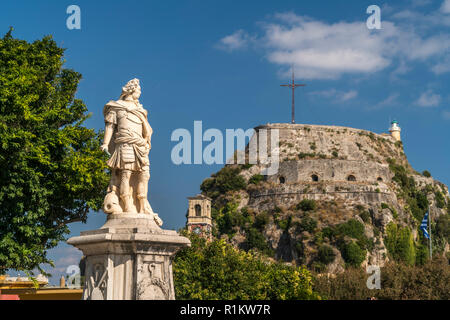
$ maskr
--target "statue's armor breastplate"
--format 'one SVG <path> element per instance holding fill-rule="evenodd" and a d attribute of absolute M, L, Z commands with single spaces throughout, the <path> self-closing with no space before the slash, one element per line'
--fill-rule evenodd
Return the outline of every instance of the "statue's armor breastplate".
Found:
<path fill-rule="evenodd" d="M 133 133 L 138 135 L 142 137 L 142 122 L 137 116 L 132 113 L 125 110 L 119 110 L 117 113 L 117 129 L 119 132 L 124 130 L 128 131 L 132 131 Z"/>

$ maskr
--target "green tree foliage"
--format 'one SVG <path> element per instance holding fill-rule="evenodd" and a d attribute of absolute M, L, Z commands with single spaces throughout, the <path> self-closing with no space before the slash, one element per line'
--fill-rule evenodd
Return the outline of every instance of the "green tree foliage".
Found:
<path fill-rule="evenodd" d="M 269 222 L 270 218 L 267 212 L 262 212 L 256 216 L 252 225 L 248 225 L 242 226 L 246 236 L 245 246 L 247 250 L 252 249 L 256 249 L 265 254 L 269 256 L 273 256 L 274 252 L 273 250 L 263 235 L 263 231 L 265 227 Z"/>
<path fill-rule="evenodd" d="M 381 285 L 382 289 L 378 294 L 379 299 L 399 299 L 422 300 L 450 300 L 450 269 L 447 261 L 438 257 L 432 261 L 426 263 L 422 266 L 411 266 L 406 264 L 400 263 L 389 264 L 385 267 L 381 269 Z"/>
<path fill-rule="evenodd" d="M 444 208 L 446 204 L 445 203 L 445 199 L 442 193 L 438 189 L 435 193 L 436 206 L 439 208 Z"/>
<path fill-rule="evenodd" d="M 66 224 L 75 221 L 86 221 L 89 209 L 97 210 L 101 207 L 108 181 L 105 162 L 106 157 L 100 150 L 100 135 L 93 130 L 83 126 L 84 122 L 89 116 L 85 104 L 74 97 L 82 75 L 70 69 L 63 68 L 63 50 L 49 36 L 31 43 L 13 38 L 10 30 L 0 41 L 0 256 L 0 273 L 10 268 L 21 270 L 30 270 L 44 263 L 51 263 L 46 255 L 47 250 L 56 246 L 59 241 L 64 240 L 69 231 Z"/>
<path fill-rule="evenodd" d="M 255 253 L 239 250 L 222 240 L 215 240 L 210 242 L 190 233 L 191 247 L 179 251 L 174 260 L 173 269 L 176 299 L 190 299 L 213 300 L 217 299 L 230 300 L 236 299 L 261 300 L 292 300 L 316 299 L 319 297 L 312 291 L 312 281 L 310 273 L 303 267 L 293 267 L 282 264 L 265 261 Z"/>
<path fill-rule="evenodd" d="M 322 263 L 326 265 L 332 263 L 335 259 L 335 254 L 331 246 L 325 244 L 318 247 L 318 260 Z"/>
<path fill-rule="evenodd" d="M 396 164 L 394 159 L 389 159 L 389 165 L 390 169 L 394 174 L 393 180 L 401 187 L 401 192 L 398 196 L 405 199 L 411 212 L 413 216 L 417 221 L 421 221 L 424 215 L 428 208 L 428 202 L 427 198 L 426 191 L 422 190 L 417 190 L 413 177 L 409 176 L 407 170 L 402 165 Z"/>
<path fill-rule="evenodd" d="M 217 225 L 220 233 L 223 234 L 230 234 L 232 233 L 233 223 L 233 213 L 229 211 L 225 211 L 224 213 L 219 216 L 219 219 L 217 219 Z"/>
<path fill-rule="evenodd" d="M 445 242 L 450 243 L 450 215 L 448 214 L 444 214 L 446 215 L 442 215 L 436 220 L 436 224 L 434 230 L 434 238 L 439 238 L 444 240 Z"/>
<path fill-rule="evenodd" d="M 324 227 L 322 230 L 322 232 L 323 236 L 327 238 L 331 241 L 334 240 L 335 236 L 336 236 L 336 232 L 334 228 L 330 227 Z"/>
<path fill-rule="evenodd" d="M 297 240 L 297 242 L 295 244 L 295 249 L 297 254 L 299 258 L 299 262 L 302 264 L 304 263 L 305 253 L 305 245 L 304 245 L 302 240 Z"/>
<path fill-rule="evenodd" d="M 428 170 L 424 170 L 422 173 L 423 176 L 427 177 L 431 177 L 431 174 Z"/>
<path fill-rule="evenodd" d="M 298 232 L 301 232 L 306 231 L 310 233 L 314 232 L 314 231 L 317 227 L 317 221 L 307 215 L 303 217 L 300 222 L 297 223 L 297 228 Z"/>
<path fill-rule="evenodd" d="M 246 239 L 244 245 L 246 249 L 256 249 L 262 253 L 271 256 L 274 254 L 273 250 L 269 245 L 262 232 L 264 228 L 270 221 L 270 217 L 267 212 L 263 212 L 255 216 L 249 214 L 248 209 L 244 207 L 241 211 L 237 210 L 238 203 L 229 201 L 217 211 L 215 211 L 213 218 L 217 225 L 218 233 L 214 236 L 226 235 L 230 238 L 232 238 L 238 229 L 244 232 Z"/>
<path fill-rule="evenodd" d="M 371 218 L 370 213 L 366 210 L 364 211 L 362 211 L 359 215 L 361 218 L 365 223 L 369 223 L 371 222 Z"/>
<path fill-rule="evenodd" d="M 292 216 L 290 215 L 284 219 L 278 220 L 277 223 L 278 227 L 284 231 L 288 231 L 292 224 Z"/>
<path fill-rule="evenodd" d="M 372 250 L 374 245 L 373 240 L 366 237 L 364 224 L 354 218 L 333 227 L 327 227 L 322 230 L 323 236 L 327 238 L 338 247 L 347 266 L 359 266 L 365 258 L 367 250 Z"/>
<path fill-rule="evenodd" d="M 269 214 L 268 216 L 267 212 L 262 212 L 256 216 L 253 226 L 259 230 L 262 231 L 267 224 L 269 223 L 270 219 Z"/>
<path fill-rule="evenodd" d="M 366 256 L 366 251 L 359 246 L 359 245 L 354 242 L 350 242 L 342 245 L 341 248 L 342 257 L 349 266 L 356 267 L 360 266 L 360 265 L 364 260 Z"/>
<path fill-rule="evenodd" d="M 408 227 L 402 227 L 390 221 L 386 228 L 385 244 L 389 254 L 395 261 L 399 261 L 404 262 L 410 265 L 414 265 L 415 261 L 415 249 L 413 237 L 411 231 Z"/>
<path fill-rule="evenodd" d="M 363 224 L 357 220 L 355 219 L 351 219 L 346 222 L 341 224 L 336 227 L 337 233 L 340 234 L 353 238 L 360 240 L 364 237 L 364 231 L 365 229 Z"/>
<path fill-rule="evenodd" d="M 245 245 L 247 250 L 252 249 L 256 249 L 268 256 L 272 256 L 274 255 L 274 251 L 273 250 L 269 245 L 261 231 L 254 228 L 248 228 L 246 231 L 246 240 Z"/>
<path fill-rule="evenodd" d="M 297 210 L 308 211 L 313 211 L 316 209 L 317 205 L 315 200 L 311 199 L 303 199 L 302 201 L 297 204 Z"/>
<path fill-rule="evenodd" d="M 373 250 L 373 239 L 369 239 L 365 234 L 365 229 L 364 225 L 360 222 L 354 219 L 350 219 L 350 220 L 337 226 L 336 231 L 337 234 L 341 239 L 346 236 L 357 240 L 357 244 L 363 249 Z"/>
<path fill-rule="evenodd" d="M 256 174 L 254 175 L 249 179 L 248 184 L 256 184 L 254 185 L 258 184 L 264 180 L 264 176 L 259 174 Z"/>
<path fill-rule="evenodd" d="M 316 156 L 316 154 L 314 153 L 304 153 L 302 152 L 298 154 L 299 159 L 310 158 L 312 158 Z"/>
<path fill-rule="evenodd" d="M 362 268 L 348 268 L 342 273 L 338 274 L 334 277 L 328 277 L 325 275 L 315 275 L 313 285 L 314 290 L 318 292 L 321 297 L 328 300 L 365 300 L 373 296 L 375 290 L 369 290 L 366 285 L 367 278 L 368 276 Z"/>
<path fill-rule="evenodd" d="M 238 204 L 234 202 L 229 201 L 222 207 L 219 210 L 213 217 L 221 234 L 231 234 L 234 226 L 240 226 L 245 224 L 248 219 L 248 215 L 245 215 L 237 211 Z"/>
<path fill-rule="evenodd" d="M 422 220 L 425 213 L 428 209 L 428 205 L 429 205 L 427 197 L 425 193 L 426 192 L 414 190 L 410 192 L 410 197 L 407 197 L 407 202 L 410 208 L 412 214 L 417 221 L 421 221 Z"/>
<path fill-rule="evenodd" d="M 318 292 L 320 296 L 326 299 L 337 300 L 366 300 L 367 298 L 374 297 L 381 300 L 450 300 L 450 269 L 447 260 L 440 257 L 426 263 L 422 266 L 412 266 L 402 263 L 390 263 L 381 268 L 381 289 L 377 290 L 368 290 L 366 283 L 369 275 L 361 268 L 350 268 L 333 278 L 321 277 L 315 277 L 313 289 Z"/>
<path fill-rule="evenodd" d="M 426 244 L 418 244 L 416 247 L 416 259 L 415 264 L 418 265 L 424 265 L 429 259 L 429 252 L 428 245 Z"/>
<path fill-rule="evenodd" d="M 212 175 L 211 177 L 204 180 L 200 187 L 203 193 L 210 197 L 214 199 L 220 195 L 225 193 L 229 191 L 236 191 L 244 189 L 248 186 L 244 178 L 239 174 L 242 169 L 241 167 L 225 166 L 218 172 Z"/>

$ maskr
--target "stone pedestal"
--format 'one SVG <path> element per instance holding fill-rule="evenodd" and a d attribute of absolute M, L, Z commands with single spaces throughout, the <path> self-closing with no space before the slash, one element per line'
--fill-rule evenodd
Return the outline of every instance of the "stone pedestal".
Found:
<path fill-rule="evenodd" d="M 85 285 L 83 295 L 83 300 L 170 300 L 175 299 L 172 271 L 172 259 L 175 253 L 181 248 L 190 246 L 190 241 L 186 238 L 179 235 L 174 231 L 161 229 L 155 222 L 152 214 L 140 214 L 123 213 L 108 215 L 106 224 L 97 230 L 82 232 L 80 236 L 69 238 L 68 243 L 80 249 L 86 258 L 85 273 Z"/>

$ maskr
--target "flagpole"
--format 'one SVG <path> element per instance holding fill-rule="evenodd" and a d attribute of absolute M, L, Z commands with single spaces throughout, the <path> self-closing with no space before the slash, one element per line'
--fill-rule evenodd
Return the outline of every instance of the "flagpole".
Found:
<path fill-rule="evenodd" d="M 429 211 L 428 209 L 429 215 L 428 219 L 429 225 L 428 224 L 429 233 L 429 240 L 430 256 L 430 260 L 432 260 L 432 242 L 431 225 L 431 206 L 429 203 Z"/>

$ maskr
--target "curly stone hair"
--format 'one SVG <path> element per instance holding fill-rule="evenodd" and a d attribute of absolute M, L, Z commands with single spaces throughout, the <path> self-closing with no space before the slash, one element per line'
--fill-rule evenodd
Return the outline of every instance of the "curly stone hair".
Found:
<path fill-rule="evenodd" d="M 136 78 L 129 81 L 128 82 L 123 88 L 122 86 L 122 92 L 119 98 L 120 99 L 122 99 L 128 96 L 134 92 L 137 88 L 141 88 L 140 87 L 139 79 Z"/>

